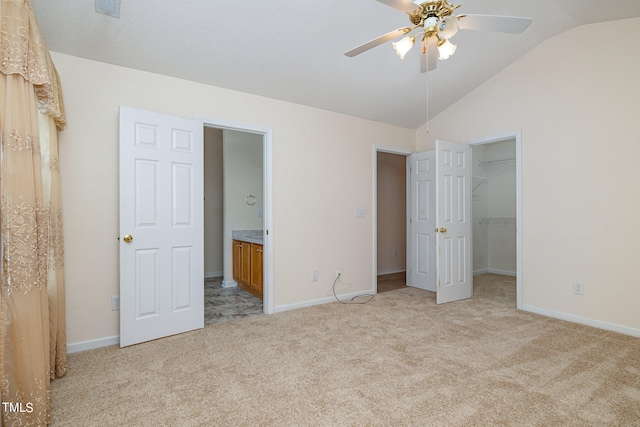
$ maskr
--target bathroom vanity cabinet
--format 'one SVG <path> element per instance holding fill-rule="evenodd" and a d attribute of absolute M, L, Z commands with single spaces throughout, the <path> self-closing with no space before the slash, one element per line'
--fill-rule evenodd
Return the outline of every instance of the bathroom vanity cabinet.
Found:
<path fill-rule="evenodd" d="M 233 279 L 237 282 L 240 287 L 258 298 L 263 299 L 263 245 L 256 243 L 239 240 L 233 240 Z"/>

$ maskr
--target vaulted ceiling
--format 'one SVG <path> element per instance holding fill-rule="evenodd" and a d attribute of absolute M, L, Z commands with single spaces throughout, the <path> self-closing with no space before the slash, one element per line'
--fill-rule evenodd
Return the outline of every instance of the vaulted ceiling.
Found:
<path fill-rule="evenodd" d="M 49 50 L 136 69 L 143 70 L 306 105 L 409 128 L 416 128 L 427 121 L 427 78 L 428 82 L 428 116 L 433 117 L 536 46 L 555 35 L 579 25 L 640 16 L 640 0 L 460 0 L 462 5 L 455 13 L 504 15 L 533 17 L 533 23 L 524 33 L 517 35 L 475 31 L 460 31 L 453 40 L 458 46 L 456 53 L 446 61 L 438 61 L 438 68 L 426 75 L 420 73 L 418 48 L 409 52 L 404 60 L 398 59 L 389 42 L 353 58 L 345 57 L 343 52 L 397 28 L 409 25 L 407 15 L 375 0 L 152 0 L 121 0 L 120 18 L 116 18 L 96 12 L 94 1 L 60 0 L 30 0 Z M 606 52 L 594 52 L 594 61 L 606 58 Z M 563 64 L 549 64 L 549 71 Z M 607 36 L 593 33 L 594 38 Z"/>

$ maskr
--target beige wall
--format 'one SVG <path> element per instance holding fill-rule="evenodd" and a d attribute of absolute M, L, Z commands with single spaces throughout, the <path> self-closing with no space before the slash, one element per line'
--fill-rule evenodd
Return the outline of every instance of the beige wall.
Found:
<path fill-rule="evenodd" d="M 205 127 L 204 132 L 204 230 L 204 258 L 205 277 L 218 277 L 222 275 L 223 269 L 223 177 L 223 149 L 222 130 L 213 128 Z"/>
<path fill-rule="evenodd" d="M 336 267 L 340 268 L 345 282 L 352 284 L 347 292 L 373 290 L 372 222 L 373 196 L 373 145 L 380 145 L 410 150 L 415 147 L 415 130 L 401 128 L 307 107 L 197 83 L 96 62 L 53 52 L 52 56 L 61 77 L 67 111 L 68 127 L 60 136 L 61 153 L 60 157 L 63 191 L 67 304 L 67 339 L 70 344 L 113 337 L 119 335 L 119 312 L 110 310 L 110 296 L 119 294 L 118 242 L 118 109 L 120 105 L 188 118 L 199 116 L 273 130 L 273 244 L 274 304 L 278 307 L 324 299 L 330 295 Z M 366 218 L 354 218 L 355 207 L 366 208 Z M 311 271 L 319 271 L 319 282 L 311 282 Z"/>
<path fill-rule="evenodd" d="M 377 152 L 377 274 L 383 274 L 406 271 L 406 156 L 382 152 Z"/>
<path fill-rule="evenodd" d="M 431 121 L 428 135 L 424 127 L 418 130 L 418 150 L 432 149 L 435 139 L 466 141 L 522 129 L 522 176 L 523 302 L 527 308 L 550 314 L 561 314 L 578 321 L 586 319 L 605 325 L 623 326 L 627 332 L 640 333 L 640 319 L 637 302 L 640 298 L 640 280 L 637 269 L 640 240 L 640 123 L 640 57 L 637 53 L 640 36 L 640 18 L 578 27 L 548 40 Z M 572 281 L 584 282 L 584 296 L 573 295 Z"/>

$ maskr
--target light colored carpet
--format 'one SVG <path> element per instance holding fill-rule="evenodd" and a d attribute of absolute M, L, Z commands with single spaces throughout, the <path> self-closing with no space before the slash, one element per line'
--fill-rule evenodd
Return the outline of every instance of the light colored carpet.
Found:
<path fill-rule="evenodd" d="M 326 304 L 268 316 L 256 316 L 213 325 L 197 331 L 123 349 L 109 347 L 70 355 L 68 375 L 52 383 L 53 426 L 428 426 L 435 425 L 600 426 L 605 425 L 640 426 L 640 339 L 517 311 L 515 307 L 515 282 L 509 278 L 487 275 L 477 279 L 473 299 L 437 306 L 432 293 L 411 288 L 382 293 L 367 305 Z"/>

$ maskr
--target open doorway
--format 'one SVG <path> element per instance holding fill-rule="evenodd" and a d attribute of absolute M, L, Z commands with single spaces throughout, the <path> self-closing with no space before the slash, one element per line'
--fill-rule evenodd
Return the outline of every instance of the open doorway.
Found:
<path fill-rule="evenodd" d="M 481 145 L 509 141 L 506 145 L 511 144 L 511 153 L 508 161 L 515 170 L 512 174 L 511 185 L 513 186 L 511 191 L 515 198 L 515 214 L 501 214 L 502 222 L 507 222 L 515 232 L 515 249 L 511 252 L 515 259 L 515 270 L 513 266 L 513 256 L 509 267 L 501 267 L 497 264 L 492 265 L 493 273 L 498 273 L 515 281 L 515 298 L 518 309 L 522 306 L 522 261 L 521 192 L 521 136 L 519 131 L 474 140 L 468 143 L 473 148 Z M 379 223 L 378 182 L 381 178 L 378 169 L 378 157 L 386 153 L 398 155 L 408 159 L 412 152 L 388 147 L 374 147 L 374 251 L 373 255 L 374 263 L 374 277 L 378 277 L 378 272 L 385 270 L 379 268 L 380 241 L 378 235 L 383 224 Z M 408 260 L 412 253 L 412 247 L 408 244 L 406 251 L 406 271 L 411 263 Z M 408 200 L 410 195 L 409 173 L 404 188 Z M 407 218 L 406 237 L 406 242 L 410 243 L 410 222 Z M 477 177 L 482 176 L 478 173 L 473 180 L 472 188 L 479 184 Z M 484 223 L 489 224 L 489 216 L 487 213 Z M 489 267 L 478 267 L 474 270 L 487 269 L 488 273 Z M 513 236 L 510 241 L 512 249 L 514 245 Z M 374 290 L 377 290 L 377 279 L 374 283 Z M 494 218 L 490 220 L 494 222 L 499 221 Z M 480 218 L 475 225 L 479 226 Z M 407 277 L 408 283 L 412 280 Z M 473 204 L 472 199 L 468 203 Z M 407 209 L 410 203 L 406 203 Z M 471 157 L 475 156 L 472 152 Z M 469 192 L 473 195 L 473 191 Z"/>
<path fill-rule="evenodd" d="M 205 120 L 204 135 L 204 276 L 204 313 L 206 325 L 264 313 L 272 312 L 269 263 L 267 248 L 268 222 L 270 201 L 267 190 L 270 179 L 268 173 L 269 131 L 257 132 L 253 130 L 227 126 L 215 127 Z M 240 281 L 234 269 L 234 244 L 249 242 L 243 254 L 247 263 L 250 282 Z M 259 289 L 249 288 L 255 284 L 259 282 Z"/>
<path fill-rule="evenodd" d="M 377 293 L 389 291 L 406 287 L 406 248 L 407 244 L 406 173 L 406 155 L 384 152 L 378 152 L 377 157 L 377 272 Z"/>
<path fill-rule="evenodd" d="M 230 229 L 234 233 L 241 232 L 246 235 L 250 229 L 254 240 L 262 238 L 264 228 L 263 219 L 263 178 L 262 161 L 263 157 L 262 136 L 255 134 L 209 127 L 204 127 L 204 134 L 204 309 L 205 325 L 227 321 L 264 313 L 262 294 L 244 288 L 234 280 L 224 280 L 224 247 L 230 243 L 224 239 Z M 246 194 L 255 194 L 252 206 L 241 202 Z"/>
<path fill-rule="evenodd" d="M 521 306 L 521 237 L 519 232 L 520 214 L 520 136 L 518 132 L 484 139 L 472 142 L 473 172 L 472 190 L 474 295 L 490 298 L 506 298 L 517 306 Z"/>
<path fill-rule="evenodd" d="M 272 239 L 269 233 L 273 226 L 272 191 L 272 131 L 267 129 L 226 124 L 204 118 L 188 119 L 120 106 L 120 235 L 124 236 L 120 245 L 120 345 L 123 347 L 204 327 L 204 170 L 203 134 L 205 126 L 215 127 L 260 135 L 262 150 L 262 191 L 256 191 L 256 197 L 263 197 L 263 260 L 258 271 L 263 278 L 263 313 L 273 314 L 273 288 Z M 227 233 L 225 228 L 223 240 L 223 277 L 232 274 L 231 249 L 231 232 Z"/>
<path fill-rule="evenodd" d="M 374 279 L 373 288 L 375 293 L 399 289 L 406 287 L 407 283 L 408 223 L 407 201 L 408 191 L 407 159 L 413 152 L 391 147 L 373 146 L 374 189 L 373 220 L 374 233 L 373 274 Z"/>

